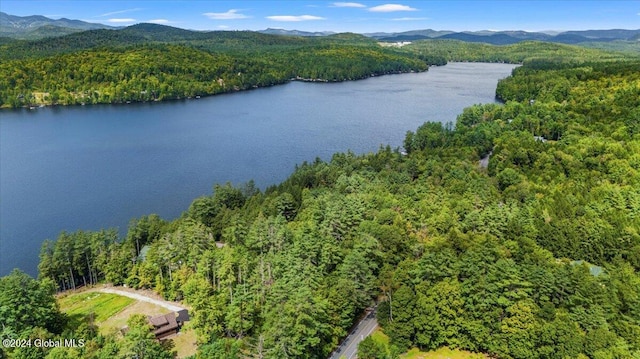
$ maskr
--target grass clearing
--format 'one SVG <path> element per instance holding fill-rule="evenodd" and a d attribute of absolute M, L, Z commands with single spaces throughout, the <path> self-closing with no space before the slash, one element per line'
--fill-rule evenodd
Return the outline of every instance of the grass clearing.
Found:
<path fill-rule="evenodd" d="M 93 314 L 95 322 L 103 322 L 136 301 L 130 298 L 114 294 L 101 293 L 97 292 L 82 292 L 62 296 L 57 299 L 60 306 L 61 311 L 73 317 L 78 316 L 84 317 Z"/>
<path fill-rule="evenodd" d="M 451 349 L 447 347 L 443 347 L 436 350 L 431 351 L 427 352 L 422 352 L 415 348 L 404 354 L 399 357 L 402 359 L 485 359 L 488 357 L 484 355 L 456 349 Z"/>
<path fill-rule="evenodd" d="M 177 358 L 186 358 L 196 354 L 197 349 L 197 345 L 196 343 L 197 339 L 196 334 L 194 329 L 190 328 L 188 323 L 179 333 L 171 338 L 173 342 L 174 346 L 173 350 L 175 350 L 177 354 Z"/>
<path fill-rule="evenodd" d="M 374 341 L 383 345 L 386 347 L 388 347 L 390 341 L 388 336 L 382 332 L 382 330 L 378 327 L 371 335 L 371 336 Z"/>
<path fill-rule="evenodd" d="M 167 309 L 151 303 L 133 300 L 136 302 L 128 306 L 119 312 L 100 323 L 99 327 L 101 333 L 107 333 L 113 329 L 119 329 L 125 326 L 130 316 L 136 314 L 142 314 L 146 316 L 156 316 L 160 314 L 166 314 L 171 312 Z"/>
<path fill-rule="evenodd" d="M 436 350 L 425 352 L 420 351 L 418 348 L 414 348 L 404 354 L 400 355 L 400 359 L 487 359 L 488 356 L 478 353 L 455 349 L 451 349 L 447 347 L 443 347 Z M 386 349 L 388 355 L 390 355 L 390 338 L 378 327 L 371 335 L 372 339 Z"/>
<path fill-rule="evenodd" d="M 129 317 L 134 314 L 142 314 L 148 316 L 153 316 L 170 313 L 170 310 L 158 305 L 115 294 L 92 291 L 83 291 L 85 292 L 67 293 L 58 296 L 57 300 L 61 310 L 69 316 L 70 326 L 75 327 L 84 321 L 87 316 L 93 313 L 95 322 L 101 334 L 105 335 L 116 331 L 125 326 Z M 195 355 L 197 349 L 195 332 L 188 322 L 178 334 L 168 339 L 172 341 L 178 358 L 185 358 Z"/>

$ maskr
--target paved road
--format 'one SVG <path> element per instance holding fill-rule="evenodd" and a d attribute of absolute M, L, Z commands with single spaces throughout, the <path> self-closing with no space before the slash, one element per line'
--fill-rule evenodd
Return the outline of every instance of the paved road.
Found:
<path fill-rule="evenodd" d="M 114 294 L 120 295 L 132 298 L 137 300 L 146 302 L 154 304 L 165 308 L 171 311 L 177 312 L 186 308 L 178 306 L 173 303 L 167 301 L 159 300 L 145 296 L 140 294 L 134 293 L 128 291 L 120 290 L 112 288 L 102 288 L 95 290 L 99 292 Z"/>
<path fill-rule="evenodd" d="M 348 336 L 332 354 L 328 359 L 337 359 L 341 358 L 352 359 L 357 358 L 357 349 L 358 345 L 362 340 L 370 335 L 379 326 L 375 317 L 375 310 L 361 320 Z"/>

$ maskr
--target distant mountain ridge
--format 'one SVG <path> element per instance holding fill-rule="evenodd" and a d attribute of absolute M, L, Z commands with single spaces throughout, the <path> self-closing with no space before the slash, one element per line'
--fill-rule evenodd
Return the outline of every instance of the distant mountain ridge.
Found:
<path fill-rule="evenodd" d="M 91 23 L 79 20 L 75 20 L 63 18 L 57 20 L 48 18 L 40 15 L 25 16 L 25 17 L 10 15 L 0 11 L 0 36 L 21 39 L 36 39 L 46 37 L 59 36 L 81 31 L 100 29 L 117 29 L 117 27 L 113 27 L 97 23 Z"/>
<path fill-rule="evenodd" d="M 507 45 L 525 41 L 544 41 L 568 44 L 576 44 L 594 42 L 599 42 L 603 43 L 617 41 L 636 42 L 640 40 L 640 29 L 632 30 L 622 29 L 569 31 L 561 32 L 493 31 L 489 30 L 456 32 L 445 30 L 422 29 L 390 33 L 384 32 L 366 33 L 362 35 L 381 41 L 390 42 L 403 42 L 430 39 L 449 39 L 470 42 L 478 42 L 496 45 Z M 23 17 L 10 15 L 0 11 L 0 37 L 6 37 L 16 39 L 40 39 L 71 34 L 82 31 L 108 29 L 112 30 L 131 31 L 129 26 L 124 28 L 63 18 L 56 20 L 37 15 Z M 161 37 L 198 38 L 204 32 L 200 32 L 165 26 L 150 24 L 139 24 L 133 26 L 139 29 L 143 28 L 147 31 L 145 36 Z M 271 35 L 307 37 L 319 37 L 335 35 L 335 32 L 328 31 L 314 32 L 268 28 L 254 32 Z"/>
<path fill-rule="evenodd" d="M 634 30 L 615 29 L 605 30 L 594 30 L 570 31 L 554 33 L 542 32 L 510 31 L 488 31 L 490 30 L 476 31 L 455 32 L 449 31 L 437 31 L 429 29 L 427 30 L 417 30 L 395 33 L 378 33 L 364 34 L 380 41 L 394 42 L 401 41 L 414 41 L 428 39 L 450 39 L 471 42 L 481 42 L 496 45 L 505 45 L 517 43 L 523 41 L 544 41 L 568 44 L 576 44 L 588 42 L 636 41 L 640 35 L 640 29 Z"/>
<path fill-rule="evenodd" d="M 115 30 L 107 29 L 99 29 L 73 33 L 62 36 L 49 37 L 32 40 L 18 40 L 6 37 L 0 37 L 0 61 L 7 60 L 40 57 L 86 50 L 98 47 L 108 47 L 112 49 L 121 49 L 128 46 L 137 45 L 165 44 L 186 45 L 213 51 L 246 51 L 250 49 L 275 47 L 284 48 L 289 48 L 321 43 L 330 44 L 364 44 L 375 45 L 376 41 L 363 35 L 350 33 L 345 33 L 323 36 L 290 36 L 274 35 L 251 31 L 195 31 L 158 24 L 146 23 L 138 24 Z"/>
<path fill-rule="evenodd" d="M 288 30 L 282 29 L 266 28 L 268 29 L 257 31 L 258 32 L 273 35 L 296 36 L 303 36 L 307 37 L 318 36 L 324 36 L 333 35 L 337 33 L 330 31 L 316 32 L 309 32 L 297 30 Z"/>

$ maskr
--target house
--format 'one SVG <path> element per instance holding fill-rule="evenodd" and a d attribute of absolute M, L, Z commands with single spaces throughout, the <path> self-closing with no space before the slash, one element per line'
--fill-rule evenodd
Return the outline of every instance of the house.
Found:
<path fill-rule="evenodd" d="M 179 329 L 179 325 L 176 317 L 176 313 L 172 313 L 167 314 L 148 318 L 149 323 L 153 326 L 153 331 L 157 339 L 163 339 L 171 335 L 178 333 Z"/>
<path fill-rule="evenodd" d="M 153 317 L 148 316 L 148 320 L 149 324 L 153 327 L 153 331 L 156 337 L 156 339 L 160 340 L 172 335 L 177 334 L 179 330 L 185 322 L 191 320 L 187 309 L 183 309 L 179 311 Z"/>

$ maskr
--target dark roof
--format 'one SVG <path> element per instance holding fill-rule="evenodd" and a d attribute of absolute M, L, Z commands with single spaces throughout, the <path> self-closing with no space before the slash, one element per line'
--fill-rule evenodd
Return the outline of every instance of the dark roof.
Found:
<path fill-rule="evenodd" d="M 160 316 L 149 318 L 149 322 L 155 327 L 160 327 L 169 324 L 169 322 L 165 315 L 161 315 L 163 316 Z"/>
<path fill-rule="evenodd" d="M 177 312 L 177 321 L 183 323 L 190 320 L 190 317 L 187 310 L 185 309 L 184 309 Z"/>
<path fill-rule="evenodd" d="M 179 327 L 177 322 L 175 313 L 170 313 L 168 314 L 154 317 L 150 317 L 149 320 L 150 324 L 154 326 L 154 333 L 156 337 L 160 337 L 167 333 L 172 331 L 177 332 L 178 327 Z"/>

